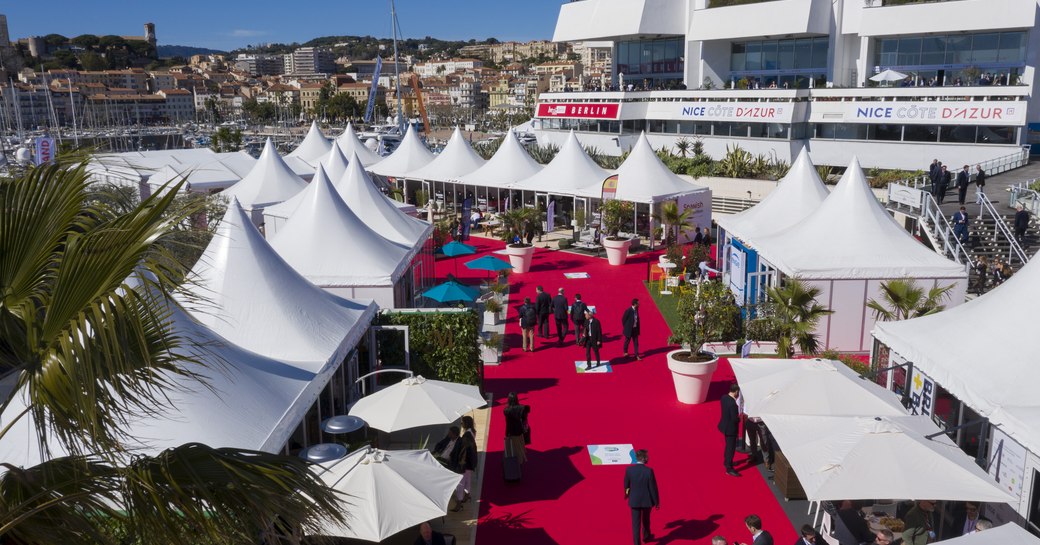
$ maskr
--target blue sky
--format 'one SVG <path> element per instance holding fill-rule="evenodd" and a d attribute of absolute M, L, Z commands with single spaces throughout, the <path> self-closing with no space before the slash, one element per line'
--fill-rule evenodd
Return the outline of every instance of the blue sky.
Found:
<path fill-rule="evenodd" d="M 226 50 L 262 42 L 304 42 L 315 37 L 333 35 L 355 35 L 390 36 L 389 0 L 254 0 L 249 2 L 238 0 L 49 0 L 44 2 L 30 1 L 2 2 L 0 12 L 6 15 L 12 40 L 30 36 L 56 33 L 71 37 L 81 34 L 141 35 L 145 21 L 155 22 L 159 45 L 190 45 Z M 559 7 L 565 0 L 396 0 L 400 28 L 405 37 L 431 36 L 443 39 L 495 38 L 503 40 L 551 39 Z M 305 4 L 310 9 L 298 9 Z"/>

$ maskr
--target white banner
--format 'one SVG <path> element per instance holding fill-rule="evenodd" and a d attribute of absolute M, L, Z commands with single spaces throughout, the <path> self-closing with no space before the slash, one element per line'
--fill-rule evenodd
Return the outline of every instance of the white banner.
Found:
<path fill-rule="evenodd" d="M 736 299 L 737 303 L 742 305 L 745 301 L 746 257 L 745 252 L 734 247 L 730 247 L 728 260 L 729 286 Z"/>
<path fill-rule="evenodd" d="M 898 184 L 889 184 L 889 201 L 900 203 L 915 208 L 921 208 L 923 200 L 923 192 L 922 190 Z"/>
<path fill-rule="evenodd" d="M 712 195 L 710 190 L 700 192 L 680 196 L 676 200 L 680 212 L 688 209 L 692 211 L 687 222 L 689 226 L 686 231 L 680 238 L 680 245 L 692 241 L 696 234 L 695 229 L 699 229 L 710 226 L 711 218 L 711 201 Z"/>
<path fill-rule="evenodd" d="M 53 162 L 55 155 L 55 139 L 53 138 L 44 136 L 35 138 L 35 156 L 34 161 L 37 166 L 44 164 Z"/>
<path fill-rule="evenodd" d="M 810 123 L 846 123 L 948 125 L 1018 126 L 1026 124 L 1026 106 L 1024 102 L 1016 101 L 867 101 L 845 102 L 814 101 L 811 105 Z"/>
<path fill-rule="evenodd" d="M 997 427 L 991 427 L 991 433 L 989 445 L 988 471 L 1000 487 L 1016 498 L 1020 498 L 1023 491 L 1023 482 L 1025 475 L 1026 462 L 1028 454 L 1026 449 L 1011 438 Z"/>
<path fill-rule="evenodd" d="M 935 384 L 933 380 L 922 372 L 915 368 L 908 385 L 909 389 L 910 407 L 911 414 L 925 415 L 931 418 L 934 412 L 935 390 Z"/>
<path fill-rule="evenodd" d="M 705 101 L 701 102 L 654 102 L 646 105 L 647 119 L 659 119 L 705 121 L 723 121 L 746 122 L 775 123 L 790 123 L 794 112 L 794 103 L 762 102 L 720 102 Z"/>

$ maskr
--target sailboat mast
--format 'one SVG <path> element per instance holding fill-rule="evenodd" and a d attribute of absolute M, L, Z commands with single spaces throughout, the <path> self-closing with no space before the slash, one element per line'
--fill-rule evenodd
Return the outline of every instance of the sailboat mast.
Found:
<path fill-rule="evenodd" d="M 402 106 L 398 51 L 398 46 L 397 42 L 398 38 L 397 31 L 398 27 L 394 0 L 390 0 L 392 21 L 393 45 L 396 90 L 397 100 L 397 124 L 399 132 L 403 137 L 405 132 L 403 127 L 404 119 Z"/>

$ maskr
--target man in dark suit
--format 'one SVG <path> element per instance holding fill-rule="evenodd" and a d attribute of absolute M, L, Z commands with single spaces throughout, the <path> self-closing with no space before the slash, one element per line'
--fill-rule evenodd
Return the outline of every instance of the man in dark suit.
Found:
<path fill-rule="evenodd" d="M 631 306 L 623 312 L 622 321 L 624 339 L 623 350 L 626 358 L 630 341 L 634 347 L 634 355 L 637 360 L 642 360 L 641 356 L 639 355 L 638 340 L 641 325 L 638 313 L 639 299 L 632 299 Z"/>
<path fill-rule="evenodd" d="M 636 452 L 636 464 L 627 467 L 624 479 L 625 495 L 632 513 L 633 545 L 641 545 L 640 536 L 642 532 L 642 541 L 649 541 L 653 539 L 653 535 L 650 530 L 650 508 L 659 508 L 659 495 L 654 471 L 646 465 L 648 461 L 648 452 L 644 448 Z"/>
<path fill-rule="evenodd" d="M 600 321 L 596 318 L 594 309 L 586 308 L 586 320 L 584 337 L 585 341 L 586 359 L 587 361 L 585 369 L 587 370 L 592 369 L 591 358 L 594 351 L 596 358 L 596 367 L 600 366 L 600 348 L 602 345 L 602 330 Z"/>
<path fill-rule="evenodd" d="M 794 545 L 826 545 L 826 541 L 824 539 L 815 529 L 811 524 L 804 524 L 800 530 L 800 538 L 796 541 Z"/>
<path fill-rule="evenodd" d="M 585 326 L 587 305 L 582 300 L 580 292 L 579 294 L 575 294 L 575 298 L 570 310 L 570 316 L 573 323 L 577 343 L 581 344 L 583 338 L 585 333 Z"/>
<path fill-rule="evenodd" d="M 938 201 L 938 189 L 939 183 L 942 173 L 942 163 L 937 161 L 936 161 L 934 165 L 930 170 L 929 177 L 931 184 L 930 190 L 934 198 Z"/>
<path fill-rule="evenodd" d="M 957 174 L 956 183 L 958 190 L 958 202 L 961 206 L 965 204 L 967 190 L 970 184 L 970 178 L 969 165 L 964 165 L 962 171 Z"/>
<path fill-rule="evenodd" d="M 939 204 L 943 204 L 946 193 L 952 180 L 952 175 L 944 164 L 940 171 L 938 183 L 936 199 Z"/>
<path fill-rule="evenodd" d="M 545 292 L 541 286 L 536 287 L 537 294 L 535 302 L 535 307 L 538 320 L 538 335 L 543 338 L 549 338 L 550 334 L 549 329 L 549 318 L 552 314 L 552 298 Z"/>
<path fill-rule="evenodd" d="M 558 294 L 552 298 L 552 307 L 558 341 L 558 343 L 562 345 L 566 336 L 568 328 L 568 318 L 569 304 L 562 288 L 558 288 Z"/>
<path fill-rule="evenodd" d="M 429 523 L 424 522 L 420 526 L 420 536 L 415 540 L 415 545 L 445 545 L 446 543 L 444 535 L 439 532 L 433 531 Z"/>
<path fill-rule="evenodd" d="M 748 530 L 752 535 L 752 540 L 749 545 L 774 545 L 773 539 L 770 533 L 762 529 L 762 523 L 761 519 L 758 515 L 752 514 L 745 517 L 745 524 Z M 741 545 L 748 545 L 748 544 L 741 543 Z"/>
<path fill-rule="evenodd" d="M 930 179 L 934 178 L 939 167 L 938 159 L 933 159 L 933 160 L 928 169 L 928 175 Z"/>
<path fill-rule="evenodd" d="M 736 399 L 739 394 L 741 388 L 735 383 L 730 386 L 729 393 L 721 398 L 721 417 L 718 426 L 719 431 L 723 434 L 725 439 L 724 464 L 727 474 L 733 476 L 741 476 L 734 468 L 733 461 L 735 453 L 739 429 L 740 417 Z"/>

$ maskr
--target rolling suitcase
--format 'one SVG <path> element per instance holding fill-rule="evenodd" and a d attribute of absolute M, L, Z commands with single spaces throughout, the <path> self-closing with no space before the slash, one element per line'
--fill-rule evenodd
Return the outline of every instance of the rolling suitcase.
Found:
<path fill-rule="evenodd" d="M 520 480 L 522 475 L 521 466 L 509 438 L 505 438 L 505 446 L 503 454 L 503 477 L 506 482 L 516 482 Z"/>

